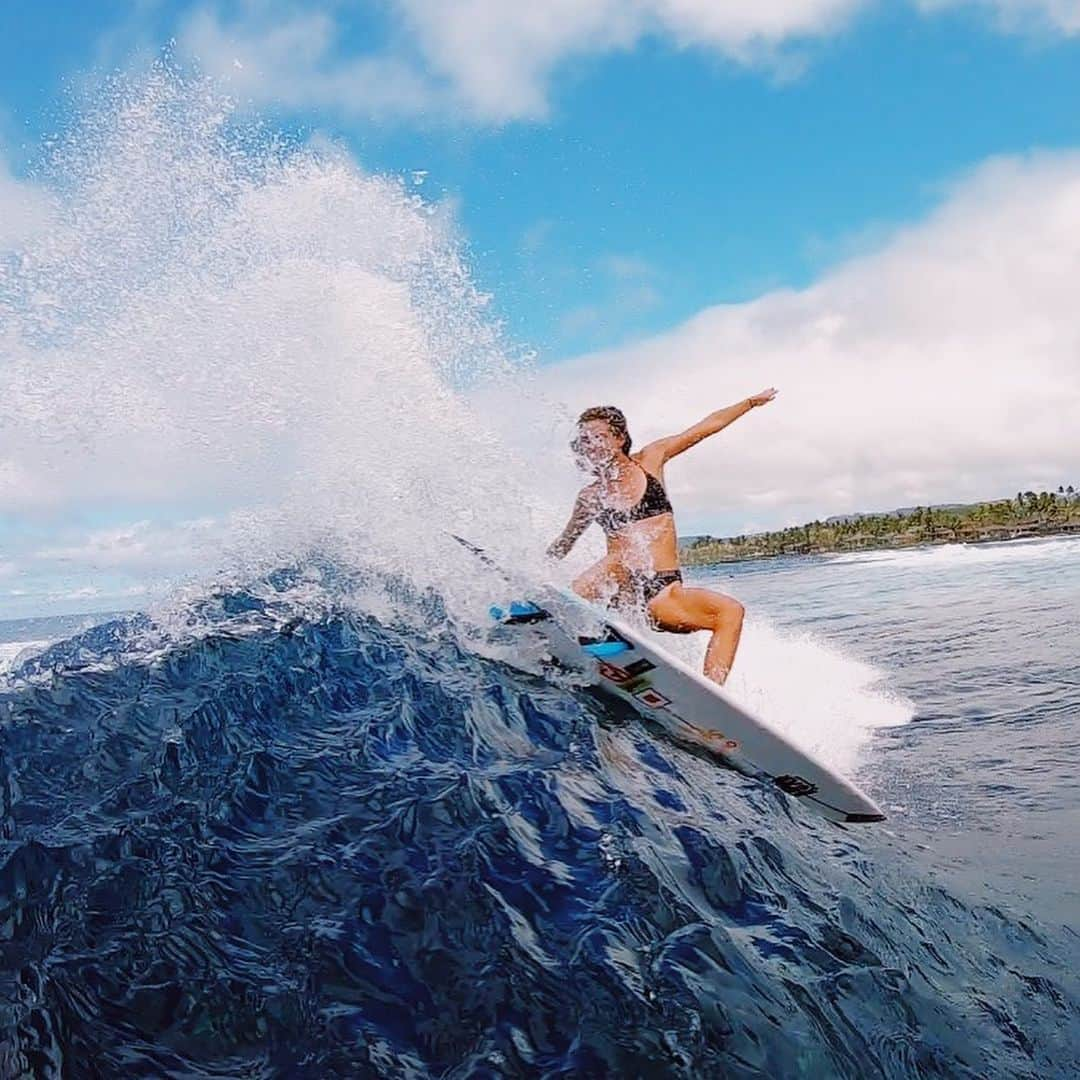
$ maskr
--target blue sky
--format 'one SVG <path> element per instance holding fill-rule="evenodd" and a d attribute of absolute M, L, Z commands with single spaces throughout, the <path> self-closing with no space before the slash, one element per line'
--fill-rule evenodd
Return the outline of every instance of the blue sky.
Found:
<path fill-rule="evenodd" d="M 1080 267 L 1080 0 L 781 0 L 757 6 L 698 0 L 540 0 L 527 8 L 491 0 L 284 3 L 86 2 L 49 0 L 35 5 L 0 5 L 0 249 L 35 210 L 43 145 L 68 126 L 110 71 L 140 71 L 167 49 L 182 64 L 196 63 L 270 128 L 343 144 L 366 171 L 402 176 L 421 196 L 450 206 L 472 271 L 516 348 L 536 351 L 554 393 L 572 406 L 606 399 L 641 405 L 630 417 L 645 438 L 698 417 L 690 415 L 775 382 L 783 391 L 759 443 L 741 429 L 670 478 L 683 532 L 744 532 L 848 511 L 975 498 L 1080 480 L 1080 461 L 1066 416 L 1080 406 L 1071 281 Z M 6 446 L 0 429 L 0 613 L 116 606 L 174 568 L 204 520 L 229 514 L 228 499 L 95 496 L 82 480 L 34 510 L 3 493 L 34 471 L 34 446 Z"/>
<path fill-rule="evenodd" d="M 514 338 L 551 360 L 618 343 L 673 325 L 708 304 L 741 301 L 778 287 L 803 285 L 898 222 L 916 220 L 942 198 L 942 185 L 993 154 L 1080 145 L 1080 37 L 1050 30 L 1033 16 L 1009 32 L 986 6 L 970 5 L 930 14 L 896 3 L 868 7 L 832 33 L 794 43 L 782 65 L 743 65 L 708 47 L 680 48 L 663 34 L 643 38 L 630 50 L 571 56 L 553 70 L 548 115 L 491 121 L 452 107 L 404 116 L 348 116 L 336 105 L 281 108 L 270 92 L 258 106 L 281 123 L 326 132 L 345 141 L 365 166 L 376 171 L 427 171 L 424 193 L 455 198 L 479 283 L 492 292 Z M 64 125 L 67 109 L 88 77 L 126 61 L 128 50 L 166 44 L 200 5 L 49 2 L 0 8 L 0 103 L 15 169 L 32 164 L 40 140 Z M 330 5 L 336 16 L 334 57 L 379 52 L 392 32 L 377 5 Z M 244 9 L 221 5 L 223 23 Z M 245 56 L 244 35 L 236 34 L 235 55 Z"/>

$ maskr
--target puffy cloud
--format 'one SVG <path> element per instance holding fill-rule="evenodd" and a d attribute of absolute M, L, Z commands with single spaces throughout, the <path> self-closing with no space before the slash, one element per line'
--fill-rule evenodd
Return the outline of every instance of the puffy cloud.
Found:
<path fill-rule="evenodd" d="M 775 383 L 782 396 L 668 467 L 683 531 L 764 527 L 840 512 L 1009 495 L 1019 488 L 1080 481 L 1080 444 L 1075 434 L 1080 408 L 1080 322 L 1076 321 L 1075 282 L 1080 271 L 1080 154 L 1045 155 L 991 161 L 959 183 L 929 220 L 899 232 L 874 253 L 854 259 L 806 290 L 775 292 L 750 303 L 707 309 L 672 332 L 626 347 L 579 358 L 550 370 L 551 389 L 574 407 L 610 401 L 624 405 L 639 443 L 680 429 L 704 413 Z"/>
<path fill-rule="evenodd" d="M 841 31 L 876 0 L 765 0 L 752 4 L 697 0 L 546 0 L 538 4 L 514 4 L 499 0 L 390 0 L 380 7 L 387 20 L 367 49 L 350 46 L 357 30 L 342 17 L 342 6 L 324 2 L 301 12 L 276 0 L 250 0 L 227 18 L 214 6 L 201 6 L 184 19 L 176 36 L 181 52 L 196 56 L 207 71 L 228 81 L 237 94 L 258 104 L 272 102 L 295 108 L 329 108 L 347 116 L 464 115 L 476 121 L 496 123 L 547 116 L 552 82 L 561 68 L 575 59 L 631 49 L 647 38 L 662 39 L 678 48 L 706 50 L 737 64 L 762 66 L 784 76 L 791 70 L 791 47 Z M 1080 30 L 1080 0 L 912 0 L 926 14 L 962 5 L 991 11 L 1004 31 L 1025 31 L 1036 27 L 1071 34 Z"/>
<path fill-rule="evenodd" d="M 571 57 L 631 48 L 647 35 L 666 37 L 681 47 L 705 47 L 742 63 L 767 58 L 773 48 L 789 41 L 828 33 L 843 25 L 864 0 L 771 0 L 758 4 L 718 3 L 714 0 L 549 0 L 542 4 L 507 4 L 499 0 L 396 0 L 428 63 L 456 87 L 463 100 L 479 115 L 498 120 L 524 116 L 542 116 L 547 110 L 548 85 L 556 66 Z"/>
<path fill-rule="evenodd" d="M 631 47 L 643 31 L 643 5 L 607 0 L 552 0 L 547 4 L 512 5 L 493 0 L 467 0 L 451 5 L 431 0 L 398 0 L 398 6 L 427 63 L 453 86 L 465 105 L 477 115 L 498 121 L 521 117 L 538 117 L 547 113 L 547 82 L 554 67 L 569 55 Z"/>
<path fill-rule="evenodd" d="M 392 115 L 463 110 L 477 120 L 496 122 L 545 116 L 551 82 L 555 70 L 568 59 L 632 48 L 646 36 L 666 37 L 680 47 L 704 47 L 743 64 L 773 59 L 778 45 L 834 31 L 869 0 L 771 0 L 753 5 L 719 4 L 712 0 L 547 0 L 542 4 L 508 4 L 498 0 L 391 0 L 391 43 L 360 55 L 347 55 L 342 25 L 329 8 L 299 13 L 274 2 L 248 3 L 235 18 L 225 19 L 212 7 L 199 8 L 185 20 L 177 37 L 181 51 L 197 57 L 206 71 L 227 80 L 237 94 L 259 103 L 270 101 L 293 107 L 329 107 L 348 115 Z"/>

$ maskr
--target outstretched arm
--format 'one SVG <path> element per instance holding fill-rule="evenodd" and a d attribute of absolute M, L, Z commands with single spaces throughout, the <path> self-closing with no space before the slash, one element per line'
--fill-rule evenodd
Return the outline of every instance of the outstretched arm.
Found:
<path fill-rule="evenodd" d="M 659 457 L 661 465 L 671 458 L 683 452 L 704 439 L 720 431 L 755 407 L 767 404 L 775 398 L 778 391 L 774 388 L 769 388 L 726 408 L 720 409 L 710 414 L 701 421 L 678 434 L 657 440 L 649 444 L 640 452 L 642 457 L 655 455 Z"/>
<path fill-rule="evenodd" d="M 565 557 L 594 518 L 593 505 L 586 489 L 579 493 L 569 520 L 561 535 L 547 549 L 548 556 L 559 559 Z"/>

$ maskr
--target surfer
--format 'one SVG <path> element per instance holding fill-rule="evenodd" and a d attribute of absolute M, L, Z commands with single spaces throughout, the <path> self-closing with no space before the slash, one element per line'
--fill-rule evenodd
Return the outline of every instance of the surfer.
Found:
<path fill-rule="evenodd" d="M 607 536 L 607 554 L 573 581 L 573 590 L 589 601 L 644 611 L 655 628 L 676 634 L 708 629 L 712 634 L 705 656 L 704 674 L 722 686 L 732 666 L 740 637 L 744 608 L 737 600 L 721 593 L 684 585 L 679 567 L 677 538 L 672 510 L 663 482 L 663 466 L 672 458 L 719 431 L 754 408 L 771 402 L 778 392 L 771 388 L 716 412 L 681 433 L 655 440 L 633 454 L 626 418 L 618 408 L 607 406 L 586 409 L 578 419 L 576 435 L 571 445 L 580 466 L 595 478 L 579 492 L 567 526 L 547 551 L 551 557 L 563 559 L 590 524 L 597 522 Z"/>

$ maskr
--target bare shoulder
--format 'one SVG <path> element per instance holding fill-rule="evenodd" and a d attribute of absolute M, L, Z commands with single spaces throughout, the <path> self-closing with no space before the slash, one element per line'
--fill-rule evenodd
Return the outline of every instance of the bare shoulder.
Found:
<path fill-rule="evenodd" d="M 667 459 L 666 446 L 666 439 L 661 439 L 646 445 L 639 451 L 631 455 L 631 458 L 647 472 L 663 479 L 663 468 Z"/>

